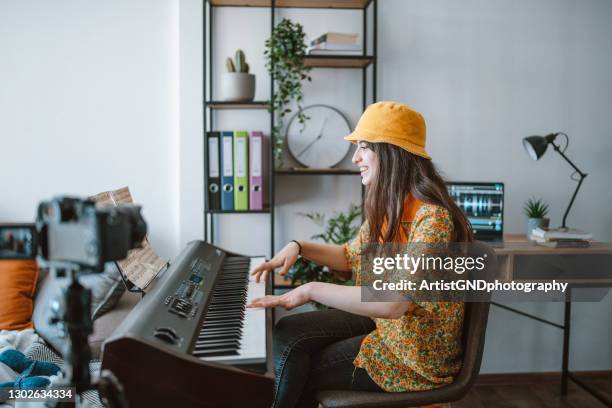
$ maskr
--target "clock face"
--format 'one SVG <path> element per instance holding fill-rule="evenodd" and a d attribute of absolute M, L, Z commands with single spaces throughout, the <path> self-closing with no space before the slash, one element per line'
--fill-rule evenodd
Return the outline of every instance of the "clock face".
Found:
<path fill-rule="evenodd" d="M 287 127 L 286 137 L 288 148 L 291 154 L 301 165 L 311 168 L 330 168 L 342 161 L 350 150 L 351 144 L 342 138 L 351 132 L 351 127 L 345 116 L 339 111 L 332 107 L 325 105 L 312 105 L 302 109 L 304 114 L 309 117 L 304 124 L 299 123 L 297 114 L 293 116 Z"/>

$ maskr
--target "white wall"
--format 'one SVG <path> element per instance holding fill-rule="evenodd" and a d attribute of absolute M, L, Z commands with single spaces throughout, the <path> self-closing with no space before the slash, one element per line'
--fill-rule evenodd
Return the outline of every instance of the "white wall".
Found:
<path fill-rule="evenodd" d="M 5 176 L 1 180 L 0 220 L 31 221 L 37 201 L 60 192 L 87 194 L 128 184 L 144 208 L 154 245 L 163 256 L 174 257 L 187 240 L 202 237 L 202 85 L 201 0 L 144 0 L 95 2 L 4 1 L 0 5 L 0 107 L 1 167 Z M 557 225 L 572 189 L 569 166 L 551 151 L 538 163 L 530 161 L 519 143 L 522 136 L 562 130 L 572 137 L 568 155 L 589 174 L 569 219 L 572 225 L 592 231 L 598 239 L 612 241 L 612 216 L 606 204 L 612 199 L 610 180 L 611 123 L 608 112 L 612 96 L 612 28 L 606 23 L 612 15 L 612 5 L 605 0 L 565 1 L 453 0 L 379 0 L 379 99 L 398 99 L 422 111 L 428 122 L 428 149 L 448 178 L 459 180 L 499 180 L 507 183 L 507 225 L 510 232 L 523 232 L 525 222 L 520 210 L 523 202 L 533 194 L 552 202 L 552 222 Z M 560 369 L 561 332 L 492 308 L 483 372 L 548 371 Z M 296 216 L 296 212 L 346 210 L 349 202 L 359 202 L 359 181 L 353 177 L 285 179 L 278 179 L 277 244 L 315 234 L 318 227 Z M 269 33 L 269 15 L 264 9 L 216 9 L 215 77 L 223 70 L 223 59 L 242 47 L 257 78 L 257 99 L 267 99 L 269 85 L 263 59 L 263 43 Z M 575 305 L 572 335 L 572 367 L 578 369 L 610 369 L 612 365 L 610 309 L 612 305 L 610 294 L 602 303 Z M 312 83 L 306 85 L 306 104 L 322 102 L 341 108 L 355 124 L 361 112 L 359 71 L 314 70 Z M 231 249 L 252 254 L 269 253 L 268 215 L 216 216 L 218 243 Z M 284 10 L 278 16 L 294 17 L 304 24 L 307 34 L 316 35 L 328 29 L 359 32 L 361 20 L 356 11 Z M 216 128 L 270 129 L 265 111 L 239 114 L 217 113 Z M 559 304 L 515 305 L 561 323 L 563 310 Z"/>
<path fill-rule="evenodd" d="M 179 214 L 179 248 L 183 248 L 188 241 L 203 238 L 204 205 L 203 174 L 203 125 L 202 114 L 203 90 L 202 36 L 203 32 L 202 25 L 202 0 L 184 0 L 179 2 L 179 97 L 179 110 L 180 118 L 179 122 L 180 176 L 178 183 L 180 187 Z"/>
<path fill-rule="evenodd" d="M 30 0 L 26 1 L 3 1 L 0 5 L 0 166 L 3 176 L 1 180 L 0 221 L 32 221 L 38 201 L 62 193 L 85 195 L 128 185 L 136 201 L 142 204 L 144 214 L 149 224 L 151 241 L 162 256 L 173 257 L 178 250 L 178 2 L 165 0 L 97 1 L 63 0 L 59 1 Z"/>

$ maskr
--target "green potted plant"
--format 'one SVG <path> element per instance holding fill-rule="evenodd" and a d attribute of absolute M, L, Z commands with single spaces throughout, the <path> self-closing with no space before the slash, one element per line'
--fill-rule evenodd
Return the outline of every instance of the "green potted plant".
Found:
<path fill-rule="evenodd" d="M 530 198 L 524 205 L 524 214 L 528 217 L 527 228 L 527 236 L 530 237 L 532 232 L 535 228 L 542 227 L 548 227 L 549 223 L 549 219 L 545 217 L 548 213 L 549 204 L 545 202 L 541 199 Z"/>
<path fill-rule="evenodd" d="M 274 146 L 274 156 L 278 165 L 282 165 L 282 158 L 284 141 L 281 135 L 285 116 L 293 111 L 289 106 L 292 101 L 297 104 L 298 122 L 303 125 L 308 118 L 302 111 L 303 94 L 302 89 L 302 80 L 312 81 L 309 73 L 311 68 L 304 65 L 304 59 L 307 49 L 304 31 L 302 25 L 285 18 L 279 24 L 274 27 L 271 37 L 265 41 L 266 68 L 275 82 L 276 88 L 271 96 L 270 107 L 275 113 L 275 125 L 272 130 L 272 138 Z"/>
<path fill-rule="evenodd" d="M 226 64 L 227 72 L 222 75 L 221 82 L 221 99 L 225 101 L 253 101 L 255 92 L 255 75 L 249 73 L 250 67 L 246 61 L 244 52 L 240 49 L 235 52 L 234 61 L 229 56 L 226 60 Z"/>
<path fill-rule="evenodd" d="M 325 216 L 319 213 L 315 213 L 299 214 L 310 219 L 317 224 L 324 227 L 324 231 L 311 237 L 313 239 L 322 240 L 327 243 L 341 245 L 346 243 L 355 237 L 359 229 L 359 225 L 355 222 L 361 214 L 360 208 L 355 205 L 351 205 L 347 213 L 339 213 L 329 219 L 325 223 Z M 353 281 L 349 279 L 347 275 L 337 271 L 329 270 L 328 267 L 319 265 L 300 256 L 297 261 L 290 269 L 288 274 L 291 279 L 292 284 L 299 283 L 305 283 L 314 281 L 338 284 L 352 285 Z M 317 307 L 322 309 L 323 305 L 315 304 L 316 308 Z"/>

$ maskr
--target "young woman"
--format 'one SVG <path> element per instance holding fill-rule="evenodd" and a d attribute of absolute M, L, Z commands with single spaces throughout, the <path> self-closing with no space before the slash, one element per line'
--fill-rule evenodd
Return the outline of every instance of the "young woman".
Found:
<path fill-rule="evenodd" d="M 276 267 L 284 276 L 300 255 L 333 270 L 351 272 L 356 286 L 346 286 L 317 282 L 306 283 L 280 296 L 267 296 L 253 301 L 248 307 L 283 307 L 289 310 L 313 300 L 328 306 L 332 310 L 304 313 L 288 316 L 279 321 L 274 332 L 274 352 L 276 383 L 274 407 L 316 407 L 316 390 L 337 389 L 396 392 L 432 389 L 452 382 L 461 365 L 461 336 L 464 308 L 463 303 L 398 301 L 386 302 L 361 302 L 359 254 L 363 243 L 410 243 L 414 242 L 435 243 L 473 240 L 468 221 L 449 195 L 444 182 L 436 170 L 425 150 L 425 123 L 421 115 L 405 105 L 392 102 L 380 102 L 369 106 L 360 119 L 354 133 L 344 138 L 358 144 L 352 160 L 361 170 L 362 183 L 368 187 L 364 203 L 365 221 L 354 241 L 343 246 L 293 240 L 269 261 L 250 272 L 258 279 L 267 279 Z"/>

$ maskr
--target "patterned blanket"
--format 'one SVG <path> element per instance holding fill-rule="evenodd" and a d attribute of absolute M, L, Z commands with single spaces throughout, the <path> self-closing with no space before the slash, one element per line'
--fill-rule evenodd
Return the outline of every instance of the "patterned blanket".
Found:
<path fill-rule="evenodd" d="M 45 343 L 43 339 L 32 329 L 28 329 L 20 331 L 8 331 L 4 330 L 0 331 L 0 353 L 7 349 L 15 349 L 23 353 L 32 360 L 52 362 L 63 368 L 64 363 L 61 357 Z M 78 407 L 97 408 L 102 408 L 103 406 L 99 400 L 97 391 L 87 391 L 82 396 L 82 401 L 77 404 Z M 0 407 L 28 408 L 43 407 L 45 403 L 39 402 L 26 402 L 9 400 L 0 402 Z M 0 383 L 14 380 L 19 375 L 6 365 L 0 363 Z M 90 373 L 96 377 L 100 370 L 100 361 L 92 361 L 90 364 Z M 53 376 L 49 378 L 52 384 L 58 383 L 62 377 L 58 376 Z"/>

